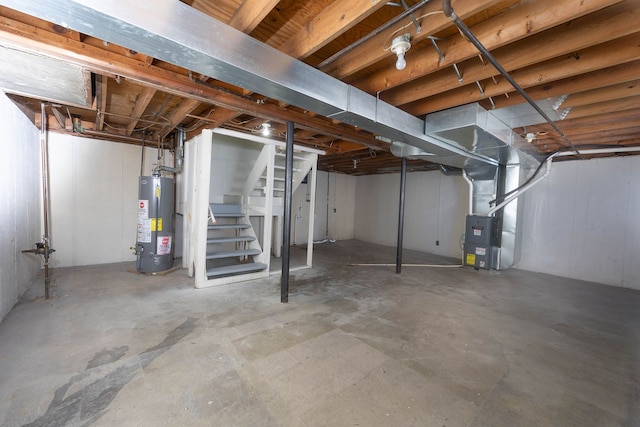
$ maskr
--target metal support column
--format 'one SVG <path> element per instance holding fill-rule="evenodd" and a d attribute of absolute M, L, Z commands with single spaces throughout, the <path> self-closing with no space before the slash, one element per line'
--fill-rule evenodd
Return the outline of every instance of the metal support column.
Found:
<path fill-rule="evenodd" d="M 402 157 L 401 170 L 400 192 L 399 205 L 398 230 L 397 248 L 396 265 L 396 273 L 401 274 L 402 260 L 403 236 L 404 220 L 404 213 L 405 197 L 406 183 L 407 157 Z"/>
<path fill-rule="evenodd" d="M 292 197 L 293 162 L 294 130 L 294 122 L 287 122 L 286 139 L 286 155 L 285 178 L 284 222 L 283 239 L 283 252 L 282 263 L 281 286 L 281 303 L 288 303 L 289 279 L 290 251 L 291 221 Z M 309 244 L 313 244 L 311 241 Z"/>

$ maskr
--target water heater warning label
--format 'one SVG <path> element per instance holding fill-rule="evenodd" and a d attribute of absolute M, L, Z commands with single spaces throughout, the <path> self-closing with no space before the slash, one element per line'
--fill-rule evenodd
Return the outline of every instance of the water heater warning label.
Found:
<path fill-rule="evenodd" d="M 157 247 L 156 254 L 159 255 L 166 255 L 171 253 L 171 240 L 172 240 L 171 236 L 158 236 L 157 241 Z"/>
<path fill-rule="evenodd" d="M 466 257 L 466 263 L 467 265 L 471 265 L 475 266 L 475 261 L 476 257 L 475 254 L 467 254 Z"/>
<path fill-rule="evenodd" d="M 148 219 L 149 217 L 148 202 L 148 200 L 139 200 L 139 204 L 138 217 L 140 219 Z"/>
<path fill-rule="evenodd" d="M 139 219 L 137 226 L 137 242 L 144 243 L 151 243 L 151 220 L 147 219 Z"/>
<path fill-rule="evenodd" d="M 163 219 L 161 218 L 151 218 L 151 231 L 162 231 L 163 225 Z"/>

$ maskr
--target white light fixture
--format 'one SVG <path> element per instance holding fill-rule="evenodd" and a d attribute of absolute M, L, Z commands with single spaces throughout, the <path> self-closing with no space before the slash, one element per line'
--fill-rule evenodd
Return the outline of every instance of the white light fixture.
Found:
<path fill-rule="evenodd" d="M 267 122 L 266 122 L 262 124 L 262 135 L 265 136 L 269 136 L 271 133 L 271 125 Z"/>
<path fill-rule="evenodd" d="M 529 131 L 526 135 L 526 139 L 528 143 L 532 143 L 535 138 L 535 134 L 530 132 Z"/>
<path fill-rule="evenodd" d="M 391 46 L 391 51 L 398 56 L 397 57 L 396 66 L 397 70 L 402 70 L 406 67 L 406 63 L 404 55 L 411 47 L 410 38 L 410 33 L 406 33 L 393 39 Z"/>

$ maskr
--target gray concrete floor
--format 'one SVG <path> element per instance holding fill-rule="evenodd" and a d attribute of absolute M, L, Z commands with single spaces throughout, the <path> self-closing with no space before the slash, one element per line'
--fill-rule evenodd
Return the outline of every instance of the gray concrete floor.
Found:
<path fill-rule="evenodd" d="M 392 267 L 349 267 L 350 262 L 394 263 L 395 249 L 348 240 L 315 248 L 315 269 L 297 272 L 291 279 L 290 304 L 279 304 L 279 277 L 200 290 L 194 289 L 184 271 L 154 277 L 136 274 L 132 263 L 55 270 L 54 299 L 45 301 L 39 280 L 0 325 L 0 424 L 4 426 L 166 426 L 639 426 L 640 418 L 640 292 L 521 271 L 488 272 L 469 269 L 405 267 L 399 276 Z M 405 261 L 425 263 L 451 261 L 406 250 Z M 303 248 L 293 248 L 294 255 L 299 256 Z"/>

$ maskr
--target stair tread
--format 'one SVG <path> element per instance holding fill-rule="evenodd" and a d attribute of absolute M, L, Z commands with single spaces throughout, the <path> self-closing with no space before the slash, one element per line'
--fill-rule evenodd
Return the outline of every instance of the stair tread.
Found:
<path fill-rule="evenodd" d="M 228 251 L 223 251 L 219 252 L 209 253 L 206 255 L 206 259 L 215 259 L 228 258 L 244 256 L 249 256 L 258 255 L 262 252 L 258 249 L 248 249 L 244 250 Z"/>
<path fill-rule="evenodd" d="M 209 225 L 208 228 L 210 230 L 233 229 L 247 229 L 251 227 L 250 224 L 212 224 L 214 225 Z"/>
<path fill-rule="evenodd" d="M 206 272 L 208 277 L 225 275 L 232 274 L 246 273 L 260 271 L 266 269 L 267 265 L 263 263 L 244 263 L 246 264 L 241 264 L 219 267 L 209 269 L 208 268 Z"/>
<path fill-rule="evenodd" d="M 241 205 L 233 203 L 209 203 L 209 207 L 214 216 L 219 217 L 240 217 L 245 216 Z"/>
<path fill-rule="evenodd" d="M 285 180 L 285 178 L 279 177 L 274 177 L 274 181 L 280 181 L 284 182 Z M 266 181 L 267 177 L 265 176 L 261 176 L 261 179 L 265 179 Z"/>
<path fill-rule="evenodd" d="M 207 244 L 221 243 L 236 242 L 245 242 L 254 241 L 256 237 L 250 236 L 234 236 L 232 237 L 221 237 L 211 238 L 207 239 Z"/>
<path fill-rule="evenodd" d="M 240 218 L 245 216 L 245 214 L 243 213 L 236 213 L 218 212 L 212 211 L 214 216 L 218 218 L 223 218 L 221 217 L 230 218 Z"/>

